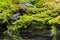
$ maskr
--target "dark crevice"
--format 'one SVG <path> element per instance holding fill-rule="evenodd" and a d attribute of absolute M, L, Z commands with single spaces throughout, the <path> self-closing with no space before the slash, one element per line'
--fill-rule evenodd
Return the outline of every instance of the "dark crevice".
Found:
<path fill-rule="evenodd" d="M 51 26 L 53 26 L 49 24 L 45 24 L 46 28 L 46 30 L 51 30 Z"/>
<path fill-rule="evenodd" d="M 4 37 L 4 33 L 7 29 L 7 23 L 0 23 L 0 39 L 3 39 Z"/>

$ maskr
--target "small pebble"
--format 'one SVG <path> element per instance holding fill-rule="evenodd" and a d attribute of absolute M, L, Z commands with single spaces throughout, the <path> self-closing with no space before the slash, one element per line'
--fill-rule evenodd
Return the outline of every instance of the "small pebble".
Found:
<path fill-rule="evenodd" d="M 28 3 L 26 3 L 25 6 L 30 7 L 34 7 L 32 4 Z"/>
<path fill-rule="evenodd" d="M 20 13 L 15 13 L 17 14 L 12 14 L 14 15 L 10 16 L 10 20 L 14 20 L 12 21 L 16 20 L 20 18 Z"/>

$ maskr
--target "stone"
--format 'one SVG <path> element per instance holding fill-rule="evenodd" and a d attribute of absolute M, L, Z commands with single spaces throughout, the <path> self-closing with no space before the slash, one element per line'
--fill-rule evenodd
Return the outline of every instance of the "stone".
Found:
<path fill-rule="evenodd" d="M 16 20 L 20 18 L 20 13 L 15 13 L 17 14 L 12 14 L 14 15 L 10 16 L 10 20 L 12 21 Z"/>
<path fill-rule="evenodd" d="M 26 3 L 25 6 L 30 7 L 34 7 L 32 4 L 28 3 Z"/>
<path fill-rule="evenodd" d="M 22 14 L 26 12 L 27 8 L 28 7 L 24 5 L 26 4 L 19 4 L 18 8 L 18 12 L 22 13 Z"/>

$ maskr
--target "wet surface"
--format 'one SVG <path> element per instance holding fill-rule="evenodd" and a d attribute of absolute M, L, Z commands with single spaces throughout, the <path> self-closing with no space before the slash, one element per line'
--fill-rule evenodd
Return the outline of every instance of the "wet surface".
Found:
<path fill-rule="evenodd" d="M 12 21 L 16 20 L 20 18 L 20 13 L 15 13 L 17 14 L 12 14 L 14 15 L 10 16 L 10 20 Z"/>
<path fill-rule="evenodd" d="M 35 33 L 31 32 L 33 33 L 27 32 L 22 32 L 21 35 L 23 38 L 23 39 L 28 40 L 52 40 L 53 35 L 49 34 L 46 34 L 48 31 L 45 33 L 42 32 L 44 31 L 40 32 L 38 35 L 38 32 L 33 32 Z"/>

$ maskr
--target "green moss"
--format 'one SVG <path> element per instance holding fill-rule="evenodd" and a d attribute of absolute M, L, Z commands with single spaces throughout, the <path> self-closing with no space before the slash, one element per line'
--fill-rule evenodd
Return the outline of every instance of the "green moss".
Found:
<path fill-rule="evenodd" d="M 25 2 L 24 2 L 21 0 L 16 1 L 18 0 L 8 0 L 10 1 L 6 0 L 0 0 L 0 25 L 2 23 L 6 23 L 7 21 L 7 25 L 6 26 L 8 29 L 9 30 L 5 31 L 5 35 L 10 37 L 11 39 L 12 40 L 20 40 L 20 33 L 18 33 L 22 30 L 20 30 L 21 28 L 25 29 L 30 28 L 31 32 L 32 31 L 35 29 L 37 29 L 42 30 L 46 28 L 47 26 L 46 27 L 47 24 L 52 25 L 52 29 L 50 30 L 53 30 L 55 33 L 56 29 L 55 27 L 54 29 L 55 24 L 59 24 L 60 26 L 60 16 L 58 11 L 60 8 L 59 4 L 58 6 L 57 3 L 55 1 L 49 0 L 36 0 L 34 3 L 34 8 L 28 7 L 27 8 L 26 13 L 22 15 L 21 15 L 19 19 L 13 22 L 11 22 L 10 23 L 9 18 L 15 11 L 16 13 L 16 11 L 18 8 L 19 4 L 26 3 L 32 3 L 30 2 L 32 1 L 28 0 L 29 1 L 25 0 Z M 8 40 L 10 38 L 7 37 L 4 39 Z M 49 27 L 51 27 L 50 25 Z M 14 31 L 14 35 L 13 33 Z M 33 1 L 34 1 L 35 0 L 33 0 Z M 58 28 L 57 27 L 57 29 L 58 29 Z M 19 36 L 18 37 L 18 35 L 19 35 Z"/>

